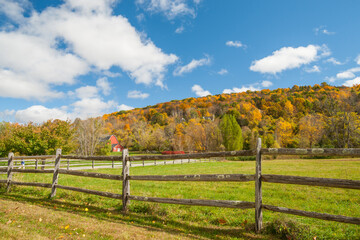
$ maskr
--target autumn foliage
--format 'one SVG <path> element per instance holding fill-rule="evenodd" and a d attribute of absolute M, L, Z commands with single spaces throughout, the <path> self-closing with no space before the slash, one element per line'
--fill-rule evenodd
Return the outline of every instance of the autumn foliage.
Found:
<path fill-rule="evenodd" d="M 134 150 L 153 150 L 162 151 L 167 150 L 192 152 L 249 149 L 254 149 L 258 137 L 262 137 L 263 147 L 360 147 L 360 102 L 360 86 L 348 87 L 336 87 L 324 83 L 320 85 L 308 86 L 295 86 L 288 88 L 271 90 L 267 89 L 259 91 L 217 95 L 166 102 L 155 105 L 128 111 L 121 111 L 102 116 L 105 121 L 108 134 L 115 134 L 123 145 Z"/>
<path fill-rule="evenodd" d="M 1 123 L 0 128 L 0 154 L 4 156 L 9 151 L 15 151 L 19 153 L 28 155 L 53 153 L 56 147 L 60 147 L 67 152 L 77 152 L 84 148 L 84 155 L 102 154 L 105 152 L 97 150 L 101 144 L 100 138 L 115 134 L 121 145 L 132 150 L 161 152 L 166 151 L 175 151 L 194 152 L 254 149 L 258 137 L 262 138 L 263 147 L 275 148 L 282 147 L 290 148 L 299 147 L 351 148 L 360 146 L 360 86 L 346 87 L 336 87 L 323 83 L 321 85 L 307 86 L 294 86 L 290 88 L 281 88 L 273 90 L 266 89 L 259 91 L 228 94 L 211 95 L 204 97 L 170 101 L 147 107 L 107 114 L 98 119 L 82 120 L 77 120 L 73 123 L 58 120 L 50 121 L 40 125 L 32 124 L 21 125 L 14 123 Z"/>

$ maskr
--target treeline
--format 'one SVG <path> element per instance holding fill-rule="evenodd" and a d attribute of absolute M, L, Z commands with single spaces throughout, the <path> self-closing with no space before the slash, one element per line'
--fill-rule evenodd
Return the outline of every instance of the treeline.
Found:
<path fill-rule="evenodd" d="M 34 156 L 35 155 L 51 155 L 55 154 L 57 148 L 62 148 L 62 154 L 67 154 L 72 153 L 85 156 L 92 155 L 105 155 L 110 152 L 111 146 L 107 143 L 106 139 L 102 139 L 104 132 L 104 121 L 100 118 L 92 118 L 85 120 L 76 119 L 72 124 L 70 121 L 54 120 L 49 120 L 42 124 L 27 123 L 27 124 L 10 123 L 4 122 L 0 123 L 0 156 L 3 157 L 7 156 L 9 152 L 13 152 L 18 155 Z"/>
<path fill-rule="evenodd" d="M 64 154 L 71 153 L 83 155 L 109 154 L 111 147 L 107 140 L 109 135 L 115 135 L 123 146 L 131 150 L 148 151 L 163 151 L 167 150 L 191 152 L 254 149 L 258 137 L 262 138 L 263 147 L 285 147 L 289 148 L 302 147 L 347 148 L 360 147 L 360 86 L 348 87 L 335 87 L 322 83 L 321 85 L 305 86 L 271 90 L 266 89 L 260 91 L 217 95 L 173 101 L 128 111 L 123 111 L 107 114 L 102 117 L 83 120 L 77 119 L 73 122 L 57 120 L 50 120 L 42 124 L 34 124 L 0 123 L 0 156 L 6 156 L 9 151 L 24 155 L 31 155 L 54 154 L 57 148 L 62 148 Z"/>
<path fill-rule="evenodd" d="M 271 90 L 266 89 L 261 91 L 216 95 L 199 98 L 191 98 L 162 103 L 144 108 L 117 112 L 103 116 L 105 123 L 105 132 L 116 135 L 122 145 L 134 150 L 152 150 L 161 151 L 165 150 L 184 151 L 210 151 L 248 149 L 254 149 L 258 136 L 263 139 L 263 147 L 315 147 L 334 148 L 360 147 L 360 87 L 334 87 L 322 82 L 322 85 L 304 86 Z"/>

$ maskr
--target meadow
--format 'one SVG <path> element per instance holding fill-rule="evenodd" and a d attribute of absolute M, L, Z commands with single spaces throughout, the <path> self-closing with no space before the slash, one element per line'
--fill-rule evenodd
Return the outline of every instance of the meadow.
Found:
<path fill-rule="evenodd" d="M 129 214 L 125 215 L 121 214 L 121 201 L 112 199 L 58 189 L 56 197 L 51 200 L 47 198 L 51 190 L 31 187 L 13 186 L 11 192 L 6 195 L 4 187 L 0 188 L 0 198 L 53 208 L 58 212 L 71 212 L 81 216 L 89 216 L 109 222 L 120 221 L 137 226 L 143 226 L 194 238 L 229 239 L 360 239 L 360 227 L 356 225 L 333 222 L 264 211 L 264 228 L 261 234 L 255 234 L 254 229 L 254 209 L 245 210 L 208 207 L 162 204 L 131 201 Z M 263 203 L 271 205 L 303 210 L 355 217 L 360 217 L 360 196 L 358 190 L 269 183 L 263 183 Z M 228 182 L 165 182 L 131 181 L 131 195 L 142 196 L 201 199 L 254 201 L 254 182 L 236 183 Z M 360 180 L 360 161 L 356 159 L 289 159 L 287 160 L 271 160 L 263 161 L 263 174 L 276 174 L 344 179 Z M 130 175 L 218 174 L 255 174 L 255 161 L 220 161 L 214 162 L 138 167 L 130 168 Z M 117 181 L 72 176 L 59 174 L 59 184 L 121 194 L 121 182 Z M 13 181 L 30 181 L 51 183 L 52 174 L 23 174 L 15 173 Z M 113 169 L 95 169 L 86 171 L 114 174 L 121 174 L 121 168 Z M 0 222 L 6 221 L 0 215 Z"/>

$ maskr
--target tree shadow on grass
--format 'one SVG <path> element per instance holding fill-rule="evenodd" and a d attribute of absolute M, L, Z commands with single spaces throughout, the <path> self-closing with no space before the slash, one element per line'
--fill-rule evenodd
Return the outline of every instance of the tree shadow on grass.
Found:
<path fill-rule="evenodd" d="M 34 204 L 51 209 L 55 211 L 71 212 L 71 213 L 116 223 L 125 223 L 144 228 L 151 231 L 166 232 L 173 234 L 186 236 L 196 239 L 205 239 L 203 238 L 217 239 L 277 239 L 276 237 L 268 235 L 259 235 L 254 232 L 254 224 L 245 224 L 240 227 L 218 226 L 209 227 L 192 225 L 187 222 L 183 222 L 171 219 L 167 219 L 166 216 L 159 216 L 151 214 L 131 212 L 131 210 L 126 214 L 121 213 L 121 204 L 116 208 L 107 209 L 90 205 L 71 202 L 66 202 L 61 199 L 50 199 L 47 197 L 41 196 L 39 197 L 27 196 L 15 193 L 4 194 L 3 191 L 0 191 L 1 198 L 13 201 L 29 204 Z M 84 210 L 88 208 L 88 212 Z"/>

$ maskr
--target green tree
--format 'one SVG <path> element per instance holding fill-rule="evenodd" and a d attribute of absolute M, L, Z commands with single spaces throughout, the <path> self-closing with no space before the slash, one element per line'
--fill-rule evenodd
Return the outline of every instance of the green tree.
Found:
<path fill-rule="evenodd" d="M 220 123 L 220 127 L 223 138 L 223 143 L 226 149 L 226 150 L 230 151 L 235 150 L 241 150 L 243 147 L 243 142 L 242 131 L 234 116 L 229 114 L 225 114 L 222 119 Z"/>

